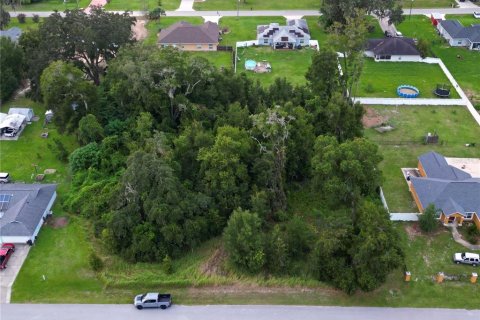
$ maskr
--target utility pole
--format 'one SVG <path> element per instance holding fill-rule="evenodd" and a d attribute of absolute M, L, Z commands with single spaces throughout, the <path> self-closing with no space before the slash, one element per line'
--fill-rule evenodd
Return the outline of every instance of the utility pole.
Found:
<path fill-rule="evenodd" d="M 239 17 L 239 10 L 240 0 L 238 0 L 237 3 L 237 20 Z"/>
<path fill-rule="evenodd" d="M 411 0 L 410 10 L 409 19 L 410 20 L 411 20 L 412 10 L 414 0 Z"/>

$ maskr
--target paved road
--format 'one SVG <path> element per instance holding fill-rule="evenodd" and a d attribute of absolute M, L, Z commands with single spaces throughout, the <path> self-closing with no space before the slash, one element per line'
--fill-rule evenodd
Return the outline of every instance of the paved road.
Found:
<path fill-rule="evenodd" d="M 256 11 L 239 11 L 238 16 L 316 16 L 320 15 L 319 10 L 266 10 L 260 11 L 254 10 Z M 181 17 L 188 16 L 237 16 L 237 11 L 167 11 L 166 16 L 177 16 Z M 447 14 L 470 14 L 476 11 L 480 11 L 480 8 L 446 8 L 442 9 L 437 8 L 437 9 L 412 9 L 412 15 L 428 15 L 433 12 Z M 48 17 L 53 12 L 46 12 L 18 11 L 16 12 L 10 12 L 11 17 L 15 17 L 21 13 L 25 14 L 30 17 L 35 13 L 41 17 Z M 146 13 L 142 11 L 132 11 L 132 16 L 142 16 Z M 409 15 L 409 10 L 404 10 L 406 15 Z M 115 12 L 121 12 L 120 10 Z"/>
<path fill-rule="evenodd" d="M 422 320 L 426 319 L 445 320 L 480 320 L 480 310 L 473 311 L 458 309 L 424 309 L 402 308 L 373 308 L 351 307 L 321 307 L 299 306 L 230 306 L 226 305 L 210 306 L 183 306 L 175 305 L 166 310 L 153 309 L 137 311 L 132 305 L 81 305 L 9 304 L 0 306 L 0 319 L 11 320 L 83 320 L 87 317 L 91 320 L 102 320 L 106 319 L 125 320 L 161 319 L 178 320 L 235 320 L 239 319 L 270 320 L 300 320 L 383 320 L 387 319 L 404 320 Z"/>

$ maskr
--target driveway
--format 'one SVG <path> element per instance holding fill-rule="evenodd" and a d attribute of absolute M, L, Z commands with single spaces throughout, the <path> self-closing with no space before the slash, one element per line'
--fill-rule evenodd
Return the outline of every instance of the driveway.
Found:
<path fill-rule="evenodd" d="M 16 244 L 16 248 L 15 251 L 8 262 L 6 269 L 0 271 L 0 304 L 10 303 L 11 288 L 26 258 L 30 249 L 30 246 L 25 244 Z"/>

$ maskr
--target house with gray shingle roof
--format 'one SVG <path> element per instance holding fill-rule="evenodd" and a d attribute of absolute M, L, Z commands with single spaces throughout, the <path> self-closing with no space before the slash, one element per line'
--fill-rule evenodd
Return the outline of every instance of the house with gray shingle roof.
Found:
<path fill-rule="evenodd" d="M 23 243 L 34 243 L 46 216 L 51 214 L 51 209 L 56 198 L 56 184 L 0 184 L 0 237 L 2 242 Z"/>
<path fill-rule="evenodd" d="M 414 62 L 421 61 L 422 59 L 421 55 L 417 48 L 414 40 L 410 38 L 400 37 L 388 37 L 381 39 L 369 39 L 367 42 L 367 46 L 365 50 L 365 56 L 373 58 L 377 61 L 389 61 L 396 62 L 407 61 Z"/>
<path fill-rule="evenodd" d="M 455 46 L 466 47 L 471 50 L 480 50 L 480 24 L 473 24 L 470 26 L 465 27 L 457 20 L 442 20 L 437 25 L 437 29 L 440 35 L 447 40 L 450 46 Z"/>
<path fill-rule="evenodd" d="M 161 31 L 158 38 L 158 45 L 161 47 L 166 47 L 171 46 L 186 51 L 216 51 L 219 41 L 219 29 L 217 23 L 207 22 L 202 25 L 195 26 L 187 22 L 180 21 Z"/>
<path fill-rule="evenodd" d="M 287 26 L 281 26 L 277 23 L 271 23 L 268 25 L 257 25 L 257 44 L 263 46 L 271 46 L 276 49 L 286 48 L 287 49 L 292 49 L 301 46 L 308 46 L 311 38 L 306 20 L 302 19 L 292 19 L 287 21 Z"/>
<path fill-rule="evenodd" d="M 420 212 L 423 212 L 431 203 L 440 211 L 439 219 L 444 223 L 451 223 L 455 221 L 460 225 L 465 221 L 473 221 L 480 230 L 480 178 L 474 178 L 468 173 L 450 165 L 442 155 L 435 152 L 429 152 L 420 156 L 418 164 L 419 177 L 410 177 L 410 190 Z"/>

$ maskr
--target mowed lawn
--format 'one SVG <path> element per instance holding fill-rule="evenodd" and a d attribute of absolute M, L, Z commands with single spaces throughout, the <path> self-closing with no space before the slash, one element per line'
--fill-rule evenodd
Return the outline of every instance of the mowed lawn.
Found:
<path fill-rule="evenodd" d="M 297 9 L 315 9 L 319 10 L 320 6 L 319 2 L 315 0 L 300 0 L 296 1 L 282 0 L 253 0 L 243 1 L 219 0 L 206 0 L 202 2 L 194 2 L 194 10 L 218 11 L 219 10 L 237 10 L 237 5 L 240 10 L 274 10 Z"/>
<path fill-rule="evenodd" d="M 452 4 L 453 3 L 457 4 L 452 0 L 413 0 L 415 1 L 409 0 L 402 0 L 401 2 L 405 14 L 408 14 L 411 6 L 414 8 L 450 8 Z"/>
<path fill-rule="evenodd" d="M 264 86 L 268 86 L 272 84 L 276 78 L 286 78 L 293 85 L 306 83 L 305 75 L 311 63 L 312 57 L 314 53 L 314 49 L 305 48 L 300 50 L 274 50 L 270 47 L 239 47 L 237 50 L 237 73 L 244 72 L 255 81 L 258 80 Z M 245 60 L 251 60 L 260 61 L 265 60 L 269 62 L 272 68 L 272 72 L 266 73 L 255 73 L 252 71 L 245 70 Z"/>
<path fill-rule="evenodd" d="M 397 107 L 379 106 L 377 107 L 368 107 L 373 109 L 384 118 L 386 122 L 394 127 L 393 131 L 385 133 L 379 133 L 373 129 L 365 129 L 365 135 L 379 145 L 380 151 L 384 158 L 380 166 L 384 175 L 383 189 L 391 212 L 417 212 L 418 210 L 411 196 L 401 171 L 401 167 L 416 167 L 418 162 L 418 156 L 432 150 L 440 153 L 447 157 L 467 157 L 480 158 L 480 128 L 465 107 L 448 107 L 402 106 Z M 424 145 L 424 137 L 428 132 L 432 133 L 437 132 L 440 139 L 439 145 Z M 470 143 L 476 143 L 477 147 L 464 147 Z"/>
<path fill-rule="evenodd" d="M 222 17 L 219 22 L 220 29 L 228 29 L 228 32 L 222 35 L 221 34 L 222 39 L 219 45 L 230 46 L 235 47 L 237 41 L 255 40 L 257 36 L 256 30 L 258 25 L 267 25 L 271 23 L 278 23 L 281 25 L 285 25 L 287 20 L 283 17 L 277 16 L 279 17 L 242 17 L 238 18 L 234 17 Z"/>
<path fill-rule="evenodd" d="M 78 4 L 76 0 L 67 0 L 65 3 L 64 0 L 41 0 L 43 1 L 35 2 L 30 4 L 26 4 L 16 7 L 16 11 L 54 11 L 56 10 L 62 12 L 66 10 L 66 9 L 73 10 L 78 8 L 82 9 L 87 7 L 92 0 L 78 0 Z M 11 7 L 6 5 L 3 7 L 8 11 L 13 11 Z"/>
<path fill-rule="evenodd" d="M 432 25 L 428 17 L 415 16 L 410 19 L 407 17 L 405 21 L 396 27 L 406 36 L 416 38 L 422 38 L 428 40 L 432 43 L 432 50 L 435 55 L 443 61 L 456 80 L 460 85 L 467 95 L 480 95 L 480 52 L 476 51 L 471 51 L 464 48 L 450 47 L 446 41 L 436 33 L 436 29 Z M 470 23 L 475 23 L 475 19 L 470 15 L 449 15 L 448 19 L 458 19 L 466 25 Z"/>
<path fill-rule="evenodd" d="M 54 144 L 53 140 L 58 138 L 71 153 L 77 146 L 76 140 L 73 136 L 59 133 L 53 124 L 49 124 L 45 129 L 42 128 L 44 119 L 45 107 L 41 104 L 35 103 L 28 99 L 20 99 L 18 100 L 9 102 L 3 105 L 0 110 L 2 112 L 7 113 L 10 107 L 24 107 L 33 108 L 35 115 L 39 116 L 40 120 L 26 126 L 17 141 L 0 141 L 0 172 L 9 172 L 13 181 L 20 181 L 29 183 L 33 181 L 32 177 L 35 172 L 34 164 L 37 165 L 37 173 L 43 173 L 45 169 L 57 169 L 55 174 L 46 175 L 44 182 L 49 183 L 59 183 L 63 182 L 68 174 L 68 165 L 58 160 L 56 155 L 47 145 Z M 47 131 L 49 134 L 48 138 L 42 138 L 40 134 Z"/>
<path fill-rule="evenodd" d="M 158 0 L 110 0 L 110 2 L 104 7 L 108 10 L 115 10 L 119 11 L 128 10 L 126 11 L 135 10 L 144 10 L 148 11 L 158 7 Z M 173 10 L 178 9 L 180 4 L 180 0 L 161 0 L 161 7 L 165 10 Z"/>
<path fill-rule="evenodd" d="M 360 79 L 358 89 L 355 96 L 362 97 L 398 97 L 396 92 L 398 85 L 411 85 L 417 87 L 420 92 L 419 98 L 435 98 L 434 91 L 437 84 L 451 84 L 439 66 L 435 64 L 431 64 L 411 62 L 376 62 L 370 58 L 366 58 L 363 70 Z M 459 97 L 455 90 L 451 90 L 451 97 L 455 99 Z"/>

